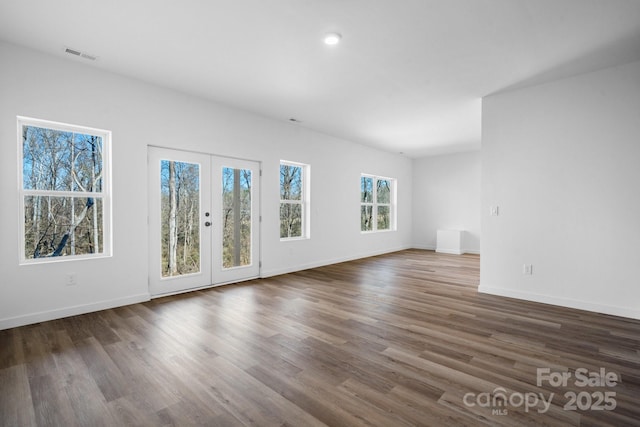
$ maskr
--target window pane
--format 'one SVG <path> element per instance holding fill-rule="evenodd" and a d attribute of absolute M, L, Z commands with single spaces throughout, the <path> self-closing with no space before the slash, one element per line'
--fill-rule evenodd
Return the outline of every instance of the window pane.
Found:
<path fill-rule="evenodd" d="M 222 196 L 223 210 L 223 268 L 251 265 L 251 170 L 229 168 L 225 167 L 223 171 L 223 192 Z"/>
<path fill-rule="evenodd" d="M 163 160 L 161 164 L 161 211 L 162 277 L 174 276 L 200 272 L 200 243 L 199 239 L 200 215 L 200 195 L 199 191 L 200 165 L 182 162 Z"/>
<path fill-rule="evenodd" d="M 75 255 L 83 255 L 103 252 L 103 243 L 102 239 L 103 227 L 103 200 L 99 198 L 90 198 L 43 196 L 24 196 L 25 230 L 25 258 L 29 259 Z"/>
<path fill-rule="evenodd" d="M 281 164 L 280 167 L 280 196 L 281 200 L 302 200 L 302 167 L 300 166 Z"/>
<path fill-rule="evenodd" d="M 390 206 L 378 206 L 377 213 L 377 230 L 386 230 L 390 229 Z"/>
<path fill-rule="evenodd" d="M 24 125 L 22 129 L 23 157 L 23 188 L 29 190 L 76 191 L 95 192 L 102 191 L 102 138 L 97 136 Z"/>
<path fill-rule="evenodd" d="M 302 235 L 302 204 L 281 203 L 280 208 L 280 238 L 301 237 Z"/>
<path fill-rule="evenodd" d="M 390 203 L 391 185 L 390 180 L 377 179 L 377 203 Z"/>
<path fill-rule="evenodd" d="M 369 203 L 373 203 L 373 177 L 366 177 L 362 176 L 361 179 L 361 202 Z"/>
<path fill-rule="evenodd" d="M 373 223 L 372 219 L 373 215 L 373 206 L 361 206 L 361 231 L 371 231 L 373 228 Z"/>
<path fill-rule="evenodd" d="M 82 134 L 75 134 L 74 143 L 72 149 L 75 158 L 73 175 L 75 176 L 73 188 L 74 191 L 102 192 L 102 138 L 97 136 Z"/>

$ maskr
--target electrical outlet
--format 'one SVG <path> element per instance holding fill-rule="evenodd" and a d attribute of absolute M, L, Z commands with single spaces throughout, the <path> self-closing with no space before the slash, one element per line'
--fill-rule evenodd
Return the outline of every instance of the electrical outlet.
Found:
<path fill-rule="evenodd" d="M 69 273 L 67 274 L 67 278 L 66 285 L 69 286 L 73 286 L 77 285 L 77 274 L 75 273 Z"/>
<path fill-rule="evenodd" d="M 530 264 L 524 264 L 523 267 L 523 275 L 531 275 L 533 274 L 532 265 Z"/>

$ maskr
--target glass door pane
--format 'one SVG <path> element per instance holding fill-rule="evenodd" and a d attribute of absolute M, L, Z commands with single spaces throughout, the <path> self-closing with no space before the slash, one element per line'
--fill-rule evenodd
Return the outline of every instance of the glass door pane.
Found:
<path fill-rule="evenodd" d="M 200 235 L 200 164 L 162 159 L 161 164 L 161 244 L 162 248 L 161 255 L 162 277 L 167 277 L 201 272 Z"/>
<path fill-rule="evenodd" d="M 223 240 L 222 245 L 223 250 L 222 263 L 222 268 L 226 269 L 235 267 L 246 266 L 252 264 L 251 241 L 252 230 L 251 226 L 252 186 L 252 171 L 248 169 L 238 169 L 225 166 L 222 170 Z"/>

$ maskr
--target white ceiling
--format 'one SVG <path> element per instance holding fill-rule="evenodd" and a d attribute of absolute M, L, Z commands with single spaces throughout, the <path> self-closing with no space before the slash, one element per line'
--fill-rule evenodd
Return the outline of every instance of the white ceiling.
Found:
<path fill-rule="evenodd" d="M 640 60 L 640 0 L 99 0 L 0 0 L 0 39 L 196 95 L 282 121 L 294 118 L 303 126 L 341 138 L 413 157 L 480 148 L 481 133 L 481 97 L 495 92 L 614 65 Z M 330 30 L 342 33 L 344 42 L 334 48 L 322 44 L 322 35 Z M 65 46 L 98 56 L 94 63 L 63 53 Z"/>

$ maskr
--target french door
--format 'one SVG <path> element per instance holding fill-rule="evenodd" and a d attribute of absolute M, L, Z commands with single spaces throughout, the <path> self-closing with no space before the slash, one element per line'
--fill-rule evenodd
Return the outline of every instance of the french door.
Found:
<path fill-rule="evenodd" d="M 148 156 L 149 214 L 149 284 L 151 296 L 156 296 L 249 279 L 259 276 L 259 205 L 260 165 L 256 162 L 154 147 L 149 147 Z"/>

